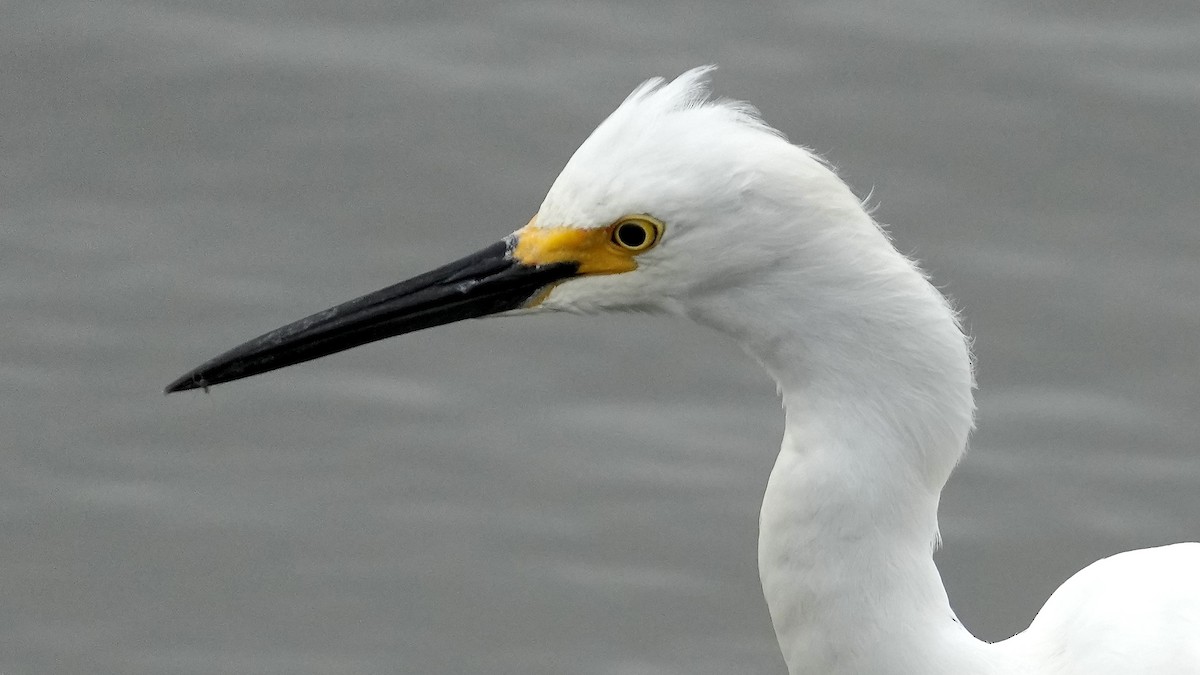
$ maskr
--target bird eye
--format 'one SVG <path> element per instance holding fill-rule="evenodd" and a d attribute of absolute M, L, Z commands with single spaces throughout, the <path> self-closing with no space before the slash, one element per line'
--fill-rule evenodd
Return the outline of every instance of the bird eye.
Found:
<path fill-rule="evenodd" d="M 659 235 L 659 225 L 649 220 L 641 219 L 630 219 L 619 222 L 612 230 L 612 241 L 618 246 L 631 252 L 637 253 L 647 250 L 655 244 Z"/>

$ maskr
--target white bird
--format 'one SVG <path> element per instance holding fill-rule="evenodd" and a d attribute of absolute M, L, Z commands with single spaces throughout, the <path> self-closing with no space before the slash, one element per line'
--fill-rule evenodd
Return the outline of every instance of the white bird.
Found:
<path fill-rule="evenodd" d="M 755 357 L 777 382 L 786 413 L 785 436 L 762 503 L 758 558 L 764 594 L 789 673 L 897 675 L 1200 675 L 1200 544 L 1189 543 L 1124 553 L 1093 563 L 1057 589 L 1026 631 L 994 645 L 976 639 L 956 618 L 931 554 L 938 541 L 937 509 L 941 490 L 964 451 L 974 414 L 971 355 L 954 311 L 913 262 L 901 255 L 830 166 L 768 127 L 747 103 L 709 99 L 708 68 L 697 68 L 670 82 L 655 78 L 636 89 L 577 150 L 528 224 L 500 242 L 462 260 L 278 329 L 212 360 L 170 384 L 168 391 L 197 388 L 257 374 L 412 330 L 494 313 L 644 311 L 685 317 L 729 336 Z"/>

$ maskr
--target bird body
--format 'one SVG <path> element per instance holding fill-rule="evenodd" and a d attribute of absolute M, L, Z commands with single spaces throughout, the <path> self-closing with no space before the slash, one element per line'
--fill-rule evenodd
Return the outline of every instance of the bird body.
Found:
<path fill-rule="evenodd" d="M 763 590 L 785 661 L 791 674 L 852 675 L 1200 675 L 1200 544 L 1186 544 L 1126 553 L 1095 563 L 1062 585 L 1025 632 L 994 645 L 977 640 L 956 620 L 932 556 L 938 540 L 937 513 L 940 492 L 963 453 L 975 418 L 970 348 L 953 309 L 913 262 L 899 253 L 842 180 L 825 163 L 770 129 L 747 104 L 709 99 L 706 67 L 668 82 L 653 80 L 639 87 L 581 146 L 555 181 L 534 219 L 500 244 L 432 272 L 273 331 L 201 366 L 169 386 L 169 391 L 199 387 L 271 370 L 378 339 L 463 318 L 499 313 L 643 311 L 684 317 L 728 335 L 757 360 L 777 382 L 787 416 L 782 448 L 768 481 L 761 512 L 758 558 Z"/>

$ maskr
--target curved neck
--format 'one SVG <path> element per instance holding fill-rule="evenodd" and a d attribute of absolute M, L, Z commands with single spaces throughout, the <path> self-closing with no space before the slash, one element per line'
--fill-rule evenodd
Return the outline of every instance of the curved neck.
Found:
<path fill-rule="evenodd" d="M 761 583 L 790 673 L 848 674 L 853 673 L 990 673 L 996 662 L 981 653 L 988 648 L 957 623 L 931 555 L 937 540 L 937 508 L 941 490 L 963 451 L 973 421 L 972 376 L 968 345 L 947 302 L 881 235 L 856 250 L 854 261 L 834 261 L 833 269 L 846 271 L 823 286 L 783 276 L 768 282 L 774 295 L 795 287 L 793 307 L 748 322 L 734 314 L 737 302 L 703 307 L 693 317 L 733 335 L 777 379 L 787 414 L 784 444 L 769 481 L 761 512 L 759 556 Z"/>
<path fill-rule="evenodd" d="M 981 644 L 956 621 L 932 557 L 937 536 L 938 492 L 928 489 L 914 464 L 894 461 L 909 449 L 891 445 L 895 435 L 854 419 L 852 402 L 801 403 L 786 395 L 788 419 L 783 446 L 770 477 L 762 506 L 758 550 L 761 581 L 780 645 L 791 674 L 981 674 L 990 672 Z"/>
<path fill-rule="evenodd" d="M 973 416 L 971 367 L 965 340 L 944 300 L 912 267 L 890 283 L 908 289 L 891 297 L 888 313 L 865 314 L 872 308 L 843 306 L 850 314 L 820 317 L 823 326 L 840 325 L 831 344 L 800 331 L 773 341 L 770 353 L 755 353 L 779 383 L 787 416 L 783 446 L 768 483 L 761 514 L 759 553 L 760 575 L 781 648 L 792 674 L 988 673 L 982 645 L 957 622 L 931 555 L 937 543 L 937 509 L 941 490 L 964 449 Z"/>

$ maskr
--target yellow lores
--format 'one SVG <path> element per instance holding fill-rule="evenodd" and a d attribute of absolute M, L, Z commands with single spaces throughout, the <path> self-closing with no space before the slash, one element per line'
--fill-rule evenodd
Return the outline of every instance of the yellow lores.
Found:
<path fill-rule="evenodd" d="M 512 252 L 513 258 L 523 264 L 531 266 L 568 262 L 578 263 L 577 275 L 617 274 L 631 271 L 637 268 L 635 256 L 653 247 L 660 239 L 665 227 L 659 220 L 647 215 L 633 215 L 621 218 L 607 227 L 586 229 L 564 226 L 543 228 L 538 226 L 535 219 L 517 232 L 517 243 Z"/>
<path fill-rule="evenodd" d="M 579 264 L 576 276 L 625 273 L 637 268 L 635 256 L 655 246 L 661 237 L 666 225 L 651 216 L 641 214 L 624 217 L 605 227 L 588 229 L 563 226 L 543 228 L 536 225 L 536 217 L 517 232 L 517 243 L 512 252 L 512 258 L 525 265 L 532 266 L 566 262 Z M 540 305 L 560 281 L 547 286 L 523 303 L 523 307 L 530 308 Z"/>

